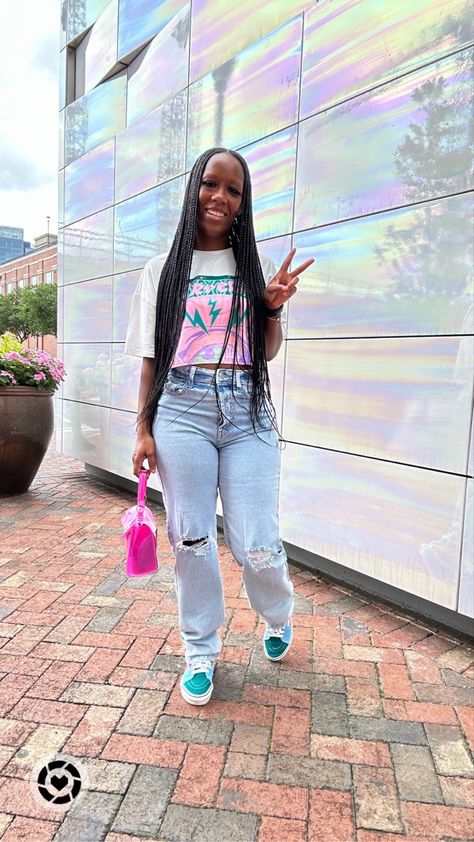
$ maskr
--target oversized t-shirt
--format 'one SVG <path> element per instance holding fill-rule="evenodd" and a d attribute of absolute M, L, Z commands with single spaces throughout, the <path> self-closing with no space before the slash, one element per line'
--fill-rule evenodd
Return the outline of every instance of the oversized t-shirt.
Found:
<path fill-rule="evenodd" d="M 171 367 L 218 363 L 222 350 L 225 335 L 230 315 L 236 264 L 232 248 L 213 251 L 194 250 L 186 302 L 186 309 L 178 345 Z M 162 254 L 149 260 L 143 270 L 133 297 L 125 348 L 126 353 L 142 357 L 154 357 L 155 316 L 157 291 L 162 269 L 168 254 Z M 234 360 L 234 347 L 237 330 L 238 334 L 236 364 L 241 365 L 251 365 L 249 346 L 246 301 L 241 311 L 242 327 L 233 325 L 221 364 L 232 364 Z M 265 285 L 274 277 L 276 270 L 271 260 L 265 256 L 260 255 Z"/>

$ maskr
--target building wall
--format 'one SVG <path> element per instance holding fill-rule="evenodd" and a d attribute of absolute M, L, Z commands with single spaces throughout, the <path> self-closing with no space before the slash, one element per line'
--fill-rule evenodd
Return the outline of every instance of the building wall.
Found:
<path fill-rule="evenodd" d="M 15 258 L 0 266 L 0 295 L 5 295 L 15 290 L 46 283 L 57 283 L 57 244 L 33 251 L 23 256 Z M 55 336 L 31 337 L 23 343 L 25 347 L 43 349 L 55 356 L 57 349 L 57 342 Z"/>
<path fill-rule="evenodd" d="M 473 616 L 472 519 L 472 406 L 473 334 L 470 139 L 472 135 L 471 85 L 473 32 L 466 0 L 435 1 L 347 0 L 228 3 L 224 0 L 110 0 L 71 0 L 63 5 L 61 66 L 60 271 L 60 335 L 68 376 L 58 405 L 63 451 L 119 476 L 130 478 L 140 361 L 123 353 L 130 299 L 145 261 L 169 247 L 177 221 L 187 173 L 199 152 L 217 143 L 242 151 L 253 175 L 255 224 L 262 250 L 278 263 L 294 244 L 298 261 L 315 256 L 288 308 L 288 341 L 270 370 L 283 438 L 281 496 L 282 538 L 298 547 L 456 612 Z"/>

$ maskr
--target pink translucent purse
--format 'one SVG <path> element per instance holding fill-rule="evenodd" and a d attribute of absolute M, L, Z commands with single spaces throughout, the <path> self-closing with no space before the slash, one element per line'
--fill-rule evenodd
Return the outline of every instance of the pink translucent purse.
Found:
<path fill-rule="evenodd" d="M 158 570 L 156 526 L 153 514 L 146 504 L 147 470 L 141 469 L 139 477 L 137 499 L 137 505 L 127 510 L 122 519 L 122 524 L 124 531 L 123 537 L 127 545 L 126 574 L 130 576 L 138 576 L 149 575 Z"/>

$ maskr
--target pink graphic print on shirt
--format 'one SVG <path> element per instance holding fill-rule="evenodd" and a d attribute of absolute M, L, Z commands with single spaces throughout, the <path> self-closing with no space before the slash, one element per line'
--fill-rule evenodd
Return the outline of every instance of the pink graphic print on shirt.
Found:
<path fill-rule="evenodd" d="M 189 282 L 185 316 L 179 341 L 172 367 L 204 363 L 218 363 L 221 354 L 231 310 L 234 276 L 228 275 L 216 276 L 200 275 Z M 243 339 L 239 336 L 236 362 L 241 365 L 251 365 L 248 339 L 247 310 L 246 305 L 244 311 L 239 318 L 239 325 L 244 319 L 243 332 Z M 234 316 L 234 323 L 222 363 L 233 363 L 236 328 Z"/>

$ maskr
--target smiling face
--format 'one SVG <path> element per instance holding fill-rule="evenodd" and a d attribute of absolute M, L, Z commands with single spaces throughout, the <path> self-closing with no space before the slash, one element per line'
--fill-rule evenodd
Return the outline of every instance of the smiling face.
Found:
<path fill-rule="evenodd" d="M 210 158 L 205 168 L 201 181 L 199 193 L 198 214 L 195 247 L 200 250 L 217 250 L 229 247 L 229 231 L 239 211 L 241 205 L 244 185 L 244 172 L 239 160 L 229 153 L 217 153 Z"/>

